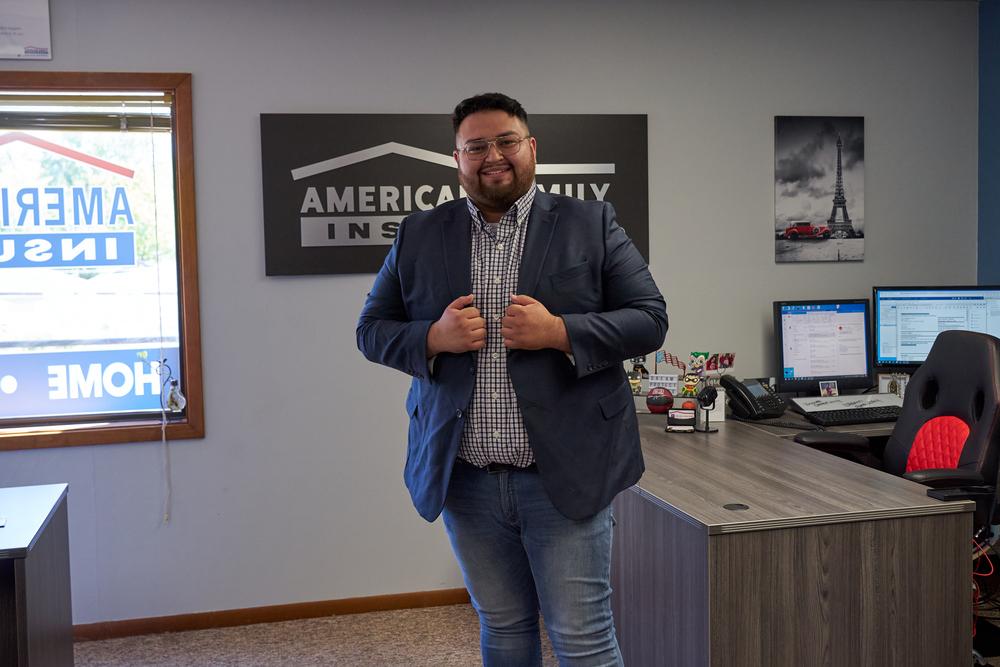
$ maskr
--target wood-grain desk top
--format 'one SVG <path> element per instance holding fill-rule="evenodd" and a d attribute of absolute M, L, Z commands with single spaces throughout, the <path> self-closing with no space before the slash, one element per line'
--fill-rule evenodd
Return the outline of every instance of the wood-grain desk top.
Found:
<path fill-rule="evenodd" d="M 717 433 L 664 433 L 664 415 L 638 415 L 646 470 L 637 485 L 639 492 L 686 521 L 705 528 L 709 534 L 728 533 L 944 513 L 971 512 L 976 505 L 973 501 L 944 502 L 926 496 L 927 487 L 799 444 L 733 420 L 721 422 Z M 749 506 L 742 510 L 724 509 L 728 503 Z"/>
<path fill-rule="evenodd" d="M 0 488 L 0 516 L 5 518 L 5 527 L 0 528 L 0 558 L 25 558 L 31 549 L 56 510 L 61 500 L 67 493 L 68 484 L 43 485 L 20 487 Z"/>

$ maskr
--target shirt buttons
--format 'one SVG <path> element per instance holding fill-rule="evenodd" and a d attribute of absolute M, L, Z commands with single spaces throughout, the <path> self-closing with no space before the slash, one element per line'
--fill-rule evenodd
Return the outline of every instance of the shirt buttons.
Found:
<path fill-rule="evenodd" d="M 499 399 L 500 397 L 500 396 L 499 392 L 492 392 L 492 395 L 491 395 L 493 399 Z"/>
<path fill-rule="evenodd" d="M 504 245 L 503 243 L 499 243 L 496 245 L 496 249 L 498 250 L 502 250 L 504 249 Z"/>
<path fill-rule="evenodd" d="M 491 353 L 491 358 L 494 359 L 494 360 L 499 358 L 499 353 L 495 352 Z"/>
<path fill-rule="evenodd" d="M 500 284 L 502 279 L 499 277 L 495 277 L 493 281 L 495 285 L 496 284 Z"/>
<path fill-rule="evenodd" d="M 501 314 L 497 314 L 493 316 L 494 321 L 498 321 L 501 319 L 502 315 Z"/>
<path fill-rule="evenodd" d="M 501 433 L 499 430 L 495 430 L 492 435 L 494 439 L 500 439 L 501 435 Z"/>

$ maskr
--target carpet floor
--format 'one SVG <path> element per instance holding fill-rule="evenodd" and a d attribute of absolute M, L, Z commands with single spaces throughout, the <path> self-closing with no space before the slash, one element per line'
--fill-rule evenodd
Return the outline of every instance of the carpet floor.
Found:
<path fill-rule="evenodd" d="M 349 615 L 187 632 L 169 633 L 75 643 L 75 667 L 195 667 L 210 666 L 383 667 L 475 667 L 480 665 L 478 618 L 469 604 Z M 546 667 L 558 665 L 543 631 L 543 660 Z"/>

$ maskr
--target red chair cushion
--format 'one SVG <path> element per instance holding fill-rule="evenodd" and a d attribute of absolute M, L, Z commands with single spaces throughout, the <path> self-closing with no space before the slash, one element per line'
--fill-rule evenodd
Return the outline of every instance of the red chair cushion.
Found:
<path fill-rule="evenodd" d="M 961 418 L 951 416 L 938 416 L 927 421 L 919 429 L 911 447 L 907 461 L 906 472 L 928 469 L 952 469 L 957 468 L 960 456 L 971 429 Z"/>

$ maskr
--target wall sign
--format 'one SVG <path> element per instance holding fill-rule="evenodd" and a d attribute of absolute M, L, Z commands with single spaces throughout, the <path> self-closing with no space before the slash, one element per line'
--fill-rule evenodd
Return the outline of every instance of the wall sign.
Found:
<path fill-rule="evenodd" d="M 7 59 L 42 60 L 51 60 L 51 37 L 48 0 L 4 0 L 0 5 L 0 58 Z"/>
<path fill-rule="evenodd" d="M 453 155 L 454 135 L 448 115 L 322 114 L 261 114 L 262 166 L 266 275 L 377 273 L 405 215 L 466 196 L 458 183 Z M 648 261 L 648 207 L 647 116 L 641 115 L 529 115 L 529 127 L 538 144 L 536 179 L 540 190 L 591 200 L 609 201 L 615 205 L 619 222 Z"/>

